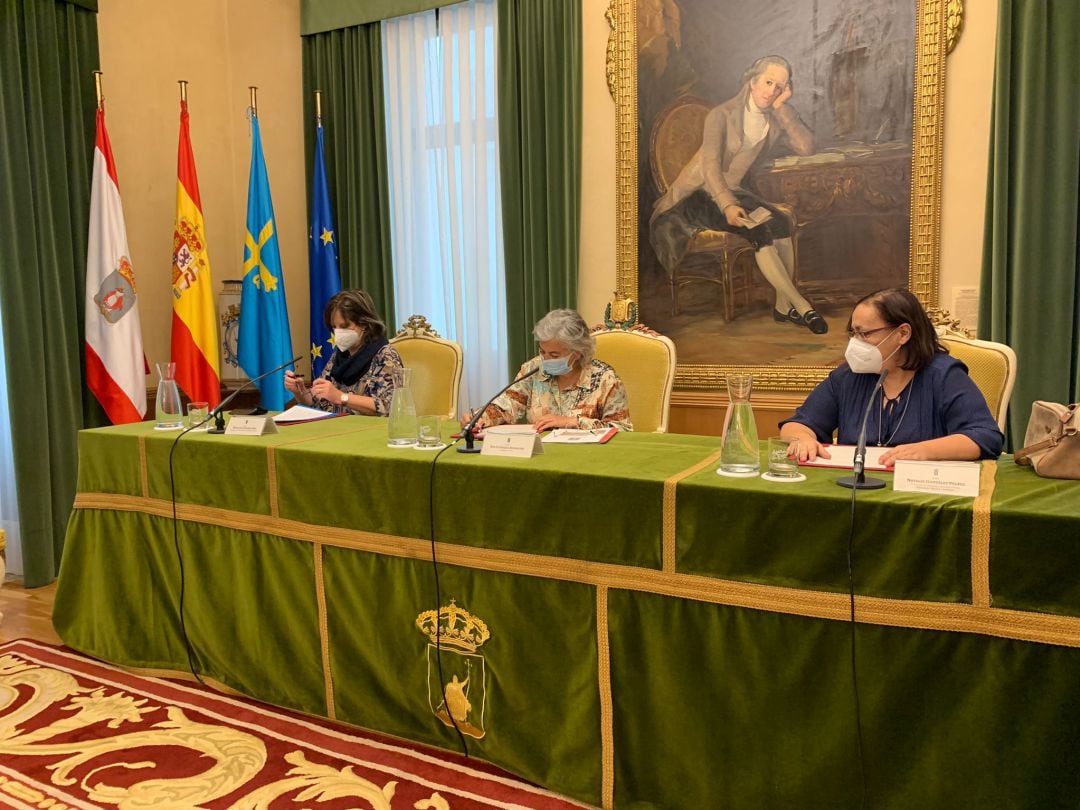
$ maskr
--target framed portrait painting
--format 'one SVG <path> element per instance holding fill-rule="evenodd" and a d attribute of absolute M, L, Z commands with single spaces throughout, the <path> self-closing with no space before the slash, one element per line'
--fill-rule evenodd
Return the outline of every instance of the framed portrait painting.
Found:
<path fill-rule="evenodd" d="M 675 386 L 684 389 L 718 389 L 732 370 L 753 371 L 759 389 L 789 392 L 807 391 L 843 359 L 848 316 L 856 300 L 884 287 L 909 287 L 928 307 L 937 305 L 944 66 L 947 39 L 956 32 L 944 0 L 762 0 L 754 3 L 720 3 L 715 0 L 613 0 L 609 76 L 618 114 L 618 289 L 638 302 L 639 320 L 675 341 L 679 360 Z"/>

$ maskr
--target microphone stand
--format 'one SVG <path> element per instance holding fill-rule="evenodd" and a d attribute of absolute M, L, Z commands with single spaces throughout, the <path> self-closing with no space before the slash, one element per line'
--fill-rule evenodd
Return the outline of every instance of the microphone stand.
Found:
<path fill-rule="evenodd" d="M 471 419 L 462 431 L 462 436 L 465 440 L 465 446 L 456 448 L 459 453 L 477 453 L 481 452 L 479 448 L 474 447 L 474 435 L 473 430 L 478 420 L 492 403 L 503 393 L 514 385 L 530 377 L 539 372 L 540 366 L 537 367 L 517 378 L 512 381 L 491 398 L 484 407 L 476 411 L 473 415 Z"/>
<path fill-rule="evenodd" d="M 240 393 L 251 385 L 268 376 L 284 369 L 289 366 L 294 365 L 301 359 L 302 355 L 297 356 L 275 368 L 261 374 L 254 378 L 247 381 L 223 400 L 207 417 L 207 421 L 214 419 L 214 427 L 210 428 L 205 432 L 212 434 L 224 434 L 225 428 L 223 412 L 225 407 Z"/>
<path fill-rule="evenodd" d="M 876 400 L 877 395 L 880 390 L 889 371 L 883 369 L 872 391 L 864 413 L 857 441 L 853 467 L 853 475 L 839 478 L 835 482 L 842 487 L 854 489 L 879 489 L 886 486 L 886 482 L 881 479 L 865 477 L 864 470 L 866 447 L 866 439 L 868 416 Z"/>

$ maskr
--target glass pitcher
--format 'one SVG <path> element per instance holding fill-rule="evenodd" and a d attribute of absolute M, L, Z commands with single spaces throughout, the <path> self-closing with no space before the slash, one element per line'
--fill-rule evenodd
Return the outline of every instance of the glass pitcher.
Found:
<path fill-rule="evenodd" d="M 411 387 L 412 370 L 408 368 L 402 368 L 400 379 L 394 390 L 391 401 L 388 424 L 388 444 L 393 447 L 407 447 L 416 445 L 418 428 L 415 404 Z"/>
<path fill-rule="evenodd" d="M 156 420 L 155 429 L 160 430 L 174 430 L 183 428 L 182 402 L 175 377 L 176 364 L 172 362 L 156 363 L 158 378 L 156 400 Z"/>
<path fill-rule="evenodd" d="M 725 420 L 721 453 L 721 463 L 718 472 L 725 475 L 744 476 L 756 475 L 760 468 L 759 450 L 755 419 L 750 403 L 753 381 L 752 375 L 748 373 L 734 373 L 727 376 L 727 387 L 730 400 Z"/>

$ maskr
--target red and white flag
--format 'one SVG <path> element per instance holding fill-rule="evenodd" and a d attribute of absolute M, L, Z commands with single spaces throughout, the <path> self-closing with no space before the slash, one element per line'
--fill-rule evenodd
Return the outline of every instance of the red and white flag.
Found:
<path fill-rule="evenodd" d="M 113 424 L 141 421 L 146 411 L 145 377 L 147 370 L 143 347 L 134 273 L 130 259 L 116 170 L 106 129 L 103 108 L 97 114 L 88 240 L 85 309 L 85 336 L 88 384 Z"/>

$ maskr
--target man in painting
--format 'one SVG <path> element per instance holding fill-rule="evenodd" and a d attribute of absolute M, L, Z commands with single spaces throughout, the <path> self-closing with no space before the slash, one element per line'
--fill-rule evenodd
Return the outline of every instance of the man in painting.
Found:
<path fill-rule="evenodd" d="M 670 274 L 683 258 L 693 237 L 701 230 L 719 230 L 739 234 L 754 246 L 757 265 L 775 292 L 773 320 L 803 326 L 818 335 L 828 332 L 828 325 L 793 284 L 795 266 L 791 223 L 781 211 L 758 198 L 742 185 L 753 166 L 765 157 L 781 139 L 795 154 L 808 155 L 814 153 L 814 136 L 789 103 L 792 96 L 791 67 L 784 57 L 772 55 L 757 59 L 743 75 L 741 90 L 735 97 L 713 108 L 704 120 L 702 144 L 655 207 L 650 222 L 651 242 L 661 263 Z M 765 219 L 747 215 L 762 207 L 772 215 Z"/>

